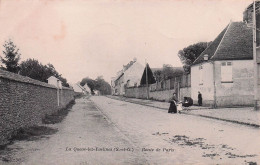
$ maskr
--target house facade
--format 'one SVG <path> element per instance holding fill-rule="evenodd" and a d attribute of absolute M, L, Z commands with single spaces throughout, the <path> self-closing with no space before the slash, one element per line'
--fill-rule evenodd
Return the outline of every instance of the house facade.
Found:
<path fill-rule="evenodd" d="M 124 95 L 125 93 L 125 88 L 128 87 L 139 86 L 140 84 L 141 78 L 144 70 L 144 66 L 139 63 L 135 58 L 134 60 L 129 62 L 127 65 L 123 66 L 123 68 L 122 70 L 118 72 L 117 76 L 114 78 L 112 78 L 111 84 L 112 90 L 112 94 L 115 95 Z"/>
<path fill-rule="evenodd" d="M 253 105 L 254 91 L 254 86 L 253 53 L 253 33 L 252 28 L 248 26 L 245 22 L 231 22 L 202 53 L 194 62 L 191 68 L 191 96 L 196 104 L 198 100 L 198 92 L 202 93 L 203 105 L 217 107 L 246 106 Z"/>

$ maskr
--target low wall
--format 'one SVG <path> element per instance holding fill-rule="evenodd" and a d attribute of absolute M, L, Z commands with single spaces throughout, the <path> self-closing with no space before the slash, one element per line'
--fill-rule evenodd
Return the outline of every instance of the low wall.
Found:
<path fill-rule="evenodd" d="M 183 102 L 183 98 L 186 97 L 191 97 L 191 87 L 187 87 L 183 88 L 180 88 L 180 98 Z"/>
<path fill-rule="evenodd" d="M 172 94 L 176 91 L 174 89 L 172 90 L 168 90 L 158 91 L 150 92 L 150 99 L 154 100 L 165 101 L 169 101 L 169 99 L 174 95 Z"/>
<path fill-rule="evenodd" d="M 171 90 L 152 91 L 149 92 L 149 98 L 153 100 L 166 101 L 168 101 L 172 96 L 175 91 L 176 93 L 175 89 L 171 89 Z M 137 98 L 146 99 L 147 97 L 147 88 L 145 87 L 136 87 L 134 88 L 126 88 L 125 95 L 125 97 Z M 180 100 L 183 100 L 183 97 L 190 97 L 191 95 L 191 88 L 189 87 L 185 87 L 187 88 L 180 88 Z"/>
<path fill-rule="evenodd" d="M 125 95 L 123 96 L 134 98 L 146 99 L 147 97 L 147 88 L 145 87 L 133 87 L 129 88 L 126 88 L 125 93 Z"/>
<path fill-rule="evenodd" d="M 60 89 L 57 93 L 57 89 L 53 86 L 45 83 L 12 73 L 5 71 L 0 70 L 0 145 L 5 144 L 8 138 L 16 132 L 19 128 L 32 126 L 34 125 L 41 124 L 42 120 L 47 114 L 51 114 L 66 106 L 70 102 L 74 99 L 74 92 L 71 88 L 66 88 Z M 57 104 L 59 99 L 59 105 Z"/>

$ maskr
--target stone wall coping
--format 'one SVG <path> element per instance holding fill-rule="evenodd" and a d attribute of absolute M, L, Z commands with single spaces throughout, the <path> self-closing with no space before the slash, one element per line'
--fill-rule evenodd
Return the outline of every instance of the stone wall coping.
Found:
<path fill-rule="evenodd" d="M 0 78 L 8 79 L 14 81 L 25 83 L 31 84 L 39 86 L 47 87 L 48 88 L 52 88 L 56 89 L 57 88 L 53 85 L 51 85 L 47 83 L 36 80 L 28 77 L 19 75 L 11 72 L 2 70 L 0 68 Z M 65 87 L 62 87 L 62 89 L 69 90 L 73 90 L 73 89 Z"/>

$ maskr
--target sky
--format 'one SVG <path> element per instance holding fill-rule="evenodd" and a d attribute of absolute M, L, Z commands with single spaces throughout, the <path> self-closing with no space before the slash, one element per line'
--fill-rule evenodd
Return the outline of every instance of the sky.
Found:
<path fill-rule="evenodd" d="M 57 71 L 71 83 L 75 83 L 82 80 L 82 78 L 87 77 L 94 79 L 98 76 L 102 75 L 106 81 L 110 82 L 112 77 L 125 65 L 135 58 L 140 63 L 144 65 L 146 60 L 152 68 L 158 68 L 163 66 L 163 64 L 169 64 L 175 67 L 183 66 L 178 56 L 178 51 L 194 43 L 211 41 L 228 25 L 230 21 L 242 21 L 243 13 L 244 10 L 253 0 L 143 0 L 0 0 L 0 56 L 3 56 L 3 45 L 6 40 L 12 39 L 20 50 L 21 56 L 21 61 L 31 58 L 37 59 L 43 64 L 52 63 Z"/>

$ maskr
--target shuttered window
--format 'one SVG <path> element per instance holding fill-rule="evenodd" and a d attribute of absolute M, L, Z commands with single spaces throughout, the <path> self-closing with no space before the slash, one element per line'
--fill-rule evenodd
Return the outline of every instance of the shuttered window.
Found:
<path fill-rule="evenodd" d="M 222 62 L 221 65 L 221 82 L 224 83 L 231 83 L 233 82 L 232 69 L 232 62 Z"/>

